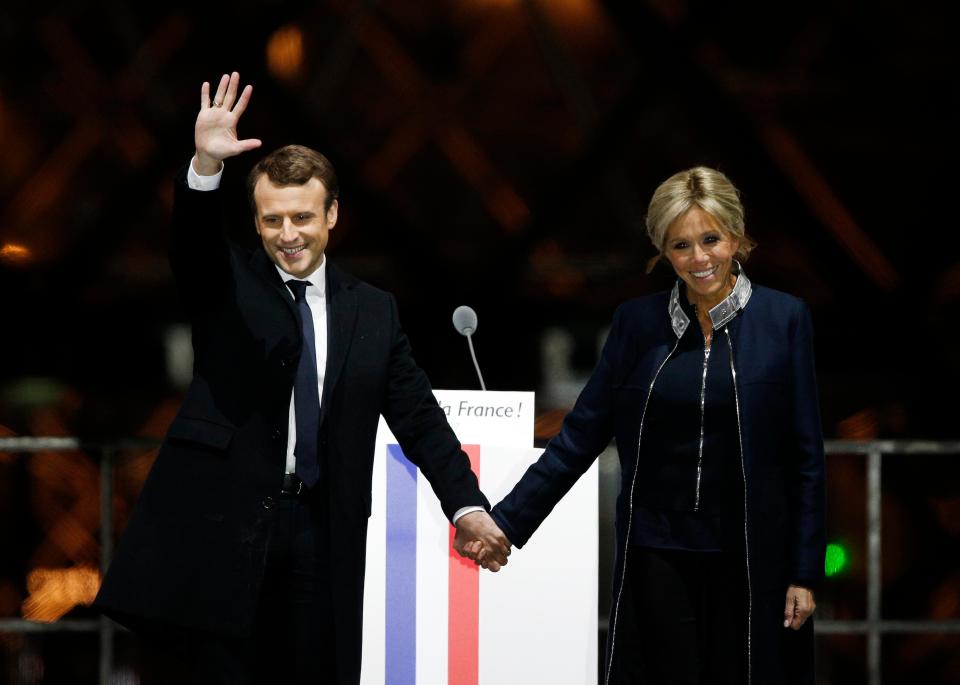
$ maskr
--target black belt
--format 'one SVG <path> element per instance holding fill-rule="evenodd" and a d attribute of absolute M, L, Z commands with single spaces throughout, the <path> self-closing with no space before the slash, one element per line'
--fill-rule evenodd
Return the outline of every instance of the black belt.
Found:
<path fill-rule="evenodd" d="M 304 497 L 308 492 L 302 480 L 294 474 L 290 473 L 284 474 L 281 490 L 281 495 L 292 497 Z"/>

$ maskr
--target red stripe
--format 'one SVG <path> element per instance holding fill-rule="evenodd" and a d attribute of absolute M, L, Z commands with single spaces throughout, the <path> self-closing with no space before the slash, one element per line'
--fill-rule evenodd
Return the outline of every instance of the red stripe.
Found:
<path fill-rule="evenodd" d="M 479 603 L 479 567 L 472 561 L 460 557 L 452 548 L 455 530 L 451 525 L 450 534 L 448 629 L 448 685 L 478 685 Z M 480 445 L 462 446 L 470 459 L 472 469 L 479 479 L 480 453 Z"/>

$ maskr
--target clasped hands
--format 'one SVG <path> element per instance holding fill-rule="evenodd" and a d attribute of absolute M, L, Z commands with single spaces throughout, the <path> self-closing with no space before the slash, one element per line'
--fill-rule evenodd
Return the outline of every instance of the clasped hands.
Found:
<path fill-rule="evenodd" d="M 495 572 L 508 563 L 512 545 L 488 512 L 476 511 L 461 516 L 456 523 L 457 530 L 453 544 L 454 550 L 461 556 L 472 560 L 485 569 Z"/>

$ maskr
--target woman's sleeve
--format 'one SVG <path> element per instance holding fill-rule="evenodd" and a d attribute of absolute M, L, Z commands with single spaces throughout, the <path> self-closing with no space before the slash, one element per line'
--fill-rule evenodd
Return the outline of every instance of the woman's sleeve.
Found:
<path fill-rule="evenodd" d="M 809 586 L 818 584 L 824 573 L 825 537 L 825 475 L 824 450 L 814 358 L 812 319 L 806 304 L 800 303 L 792 324 L 792 401 L 794 442 L 793 459 L 786 475 L 790 517 L 788 572 L 793 583 Z"/>
<path fill-rule="evenodd" d="M 564 419 L 560 432 L 549 444 L 537 462 L 531 465 L 509 494 L 490 513 L 513 544 L 522 547 L 556 505 L 611 441 L 614 431 L 614 377 L 623 344 L 623 305 L 615 313 L 611 331 L 605 344 L 598 364 L 572 410 Z"/>

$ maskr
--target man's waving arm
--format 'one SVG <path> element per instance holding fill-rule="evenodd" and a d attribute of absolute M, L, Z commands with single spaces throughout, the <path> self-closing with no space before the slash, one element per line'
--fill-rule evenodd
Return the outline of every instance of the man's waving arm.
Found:
<path fill-rule="evenodd" d="M 188 307 L 194 320 L 218 301 L 220 292 L 229 282 L 229 255 L 222 228 L 218 193 L 200 192 L 218 189 L 224 159 L 261 146 L 258 139 L 240 140 L 237 135 L 237 123 L 248 105 L 252 92 L 252 86 L 246 86 L 238 98 L 239 74 L 235 72 L 231 75 L 223 75 L 214 96 L 210 98 L 210 83 L 204 82 L 201 88 L 201 105 L 195 124 L 195 155 L 186 169 L 179 174 L 175 186 L 170 253 L 171 266 L 183 301 Z"/>

